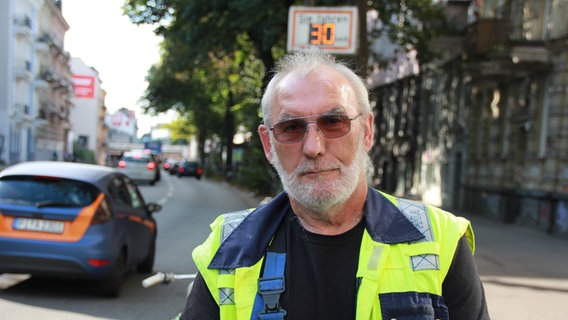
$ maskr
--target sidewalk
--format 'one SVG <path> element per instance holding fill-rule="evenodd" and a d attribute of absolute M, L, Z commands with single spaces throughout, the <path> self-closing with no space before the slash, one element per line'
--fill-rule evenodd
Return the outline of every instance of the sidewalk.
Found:
<path fill-rule="evenodd" d="M 463 214 L 472 222 L 476 238 L 476 250 L 475 255 L 481 277 L 485 287 L 491 318 L 498 320 L 559 320 L 568 318 L 566 307 L 568 303 L 568 240 L 551 236 L 539 230 L 524 226 L 510 225 L 483 217 Z"/>

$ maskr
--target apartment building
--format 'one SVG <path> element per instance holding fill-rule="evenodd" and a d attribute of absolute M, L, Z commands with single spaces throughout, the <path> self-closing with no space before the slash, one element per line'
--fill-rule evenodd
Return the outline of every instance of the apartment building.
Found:
<path fill-rule="evenodd" d="M 69 120 L 70 118 L 71 130 L 69 136 L 69 142 L 72 146 L 75 160 L 91 162 L 104 165 L 106 157 L 106 141 L 108 129 L 107 125 L 105 124 L 106 112 L 105 100 L 106 94 L 105 90 L 101 87 L 102 82 L 96 69 L 87 65 L 83 60 L 77 57 L 72 57 L 70 62 L 74 89 L 74 95 L 72 99 L 73 107 L 70 111 Z M 89 159 L 82 159 L 88 156 Z M 81 155 L 81 159 L 76 158 Z"/>
<path fill-rule="evenodd" d="M 377 115 L 377 146 L 374 151 L 375 177 L 378 186 L 395 193 L 415 195 L 422 200 L 456 210 L 462 209 L 492 217 L 500 221 L 530 225 L 547 232 L 568 235 L 568 27 L 564 15 L 568 10 L 568 0 L 505 0 L 465 1 L 450 0 L 441 2 L 453 30 L 433 41 L 432 46 L 438 49 L 441 58 L 427 65 L 412 63 L 413 52 L 399 53 L 370 78 Z"/>
<path fill-rule="evenodd" d="M 64 49 L 64 36 L 69 27 L 62 14 L 60 0 L 6 0 L 0 2 L 0 67 L 0 162 L 9 164 L 30 160 L 61 160 L 70 151 L 67 138 L 70 129 L 69 118 L 69 111 L 72 106 L 71 99 L 73 92 L 69 62 L 71 56 Z"/>

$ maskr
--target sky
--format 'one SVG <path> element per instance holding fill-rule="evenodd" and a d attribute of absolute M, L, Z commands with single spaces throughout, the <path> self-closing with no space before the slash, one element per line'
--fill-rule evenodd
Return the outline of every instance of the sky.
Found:
<path fill-rule="evenodd" d="M 138 136 L 148 132 L 152 126 L 162 123 L 169 123 L 172 119 L 172 114 L 155 116 L 143 115 L 139 101 L 147 88 L 146 75 L 151 66 L 159 61 L 159 44 L 162 39 L 153 33 L 153 27 L 147 25 L 137 26 L 130 22 L 129 17 L 122 15 L 121 7 L 124 0 L 64 0 L 62 4 L 63 15 L 70 28 L 65 35 L 64 48 L 73 57 L 77 57 L 84 61 L 87 65 L 96 69 L 102 82 L 102 87 L 106 92 L 105 106 L 110 114 L 123 107 L 135 111 L 138 122 Z"/>

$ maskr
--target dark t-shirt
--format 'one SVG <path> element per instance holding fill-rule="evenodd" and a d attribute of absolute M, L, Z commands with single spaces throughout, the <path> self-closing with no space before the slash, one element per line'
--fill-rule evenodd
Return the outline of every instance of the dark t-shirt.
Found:
<path fill-rule="evenodd" d="M 287 311 L 286 319 L 342 320 L 355 319 L 356 299 L 356 278 L 359 250 L 364 228 L 363 221 L 354 228 L 340 235 L 328 236 L 311 233 L 302 227 L 295 215 L 290 214 L 286 222 L 286 246 L 287 258 L 285 271 L 286 289 L 280 300 L 283 308 Z M 450 270 L 443 284 L 443 296 L 449 309 L 450 319 L 471 320 L 489 319 L 483 288 L 478 276 L 476 266 L 466 238 L 464 236 L 459 242 Z M 219 319 L 219 308 L 210 293 L 202 277 L 198 274 L 181 319 L 200 320 Z M 480 310 L 478 315 L 472 310 Z"/>

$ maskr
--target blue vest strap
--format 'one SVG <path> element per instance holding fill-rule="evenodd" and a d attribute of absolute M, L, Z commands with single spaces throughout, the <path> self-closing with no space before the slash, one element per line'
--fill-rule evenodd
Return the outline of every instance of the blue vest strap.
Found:
<path fill-rule="evenodd" d="M 268 248 L 265 257 L 262 276 L 258 280 L 258 288 L 251 316 L 251 320 L 283 320 L 286 315 L 286 311 L 281 307 L 280 300 L 281 295 L 285 290 L 285 279 L 284 275 L 286 260 L 286 220 L 278 228 L 271 243 Z"/>
<path fill-rule="evenodd" d="M 280 296 L 285 291 L 285 286 L 284 273 L 286 257 L 286 253 L 267 252 L 265 260 L 263 277 L 258 279 L 258 290 L 252 314 L 250 319 L 271 320 L 282 320 L 286 314 L 286 311 L 282 309 L 279 302 Z"/>

